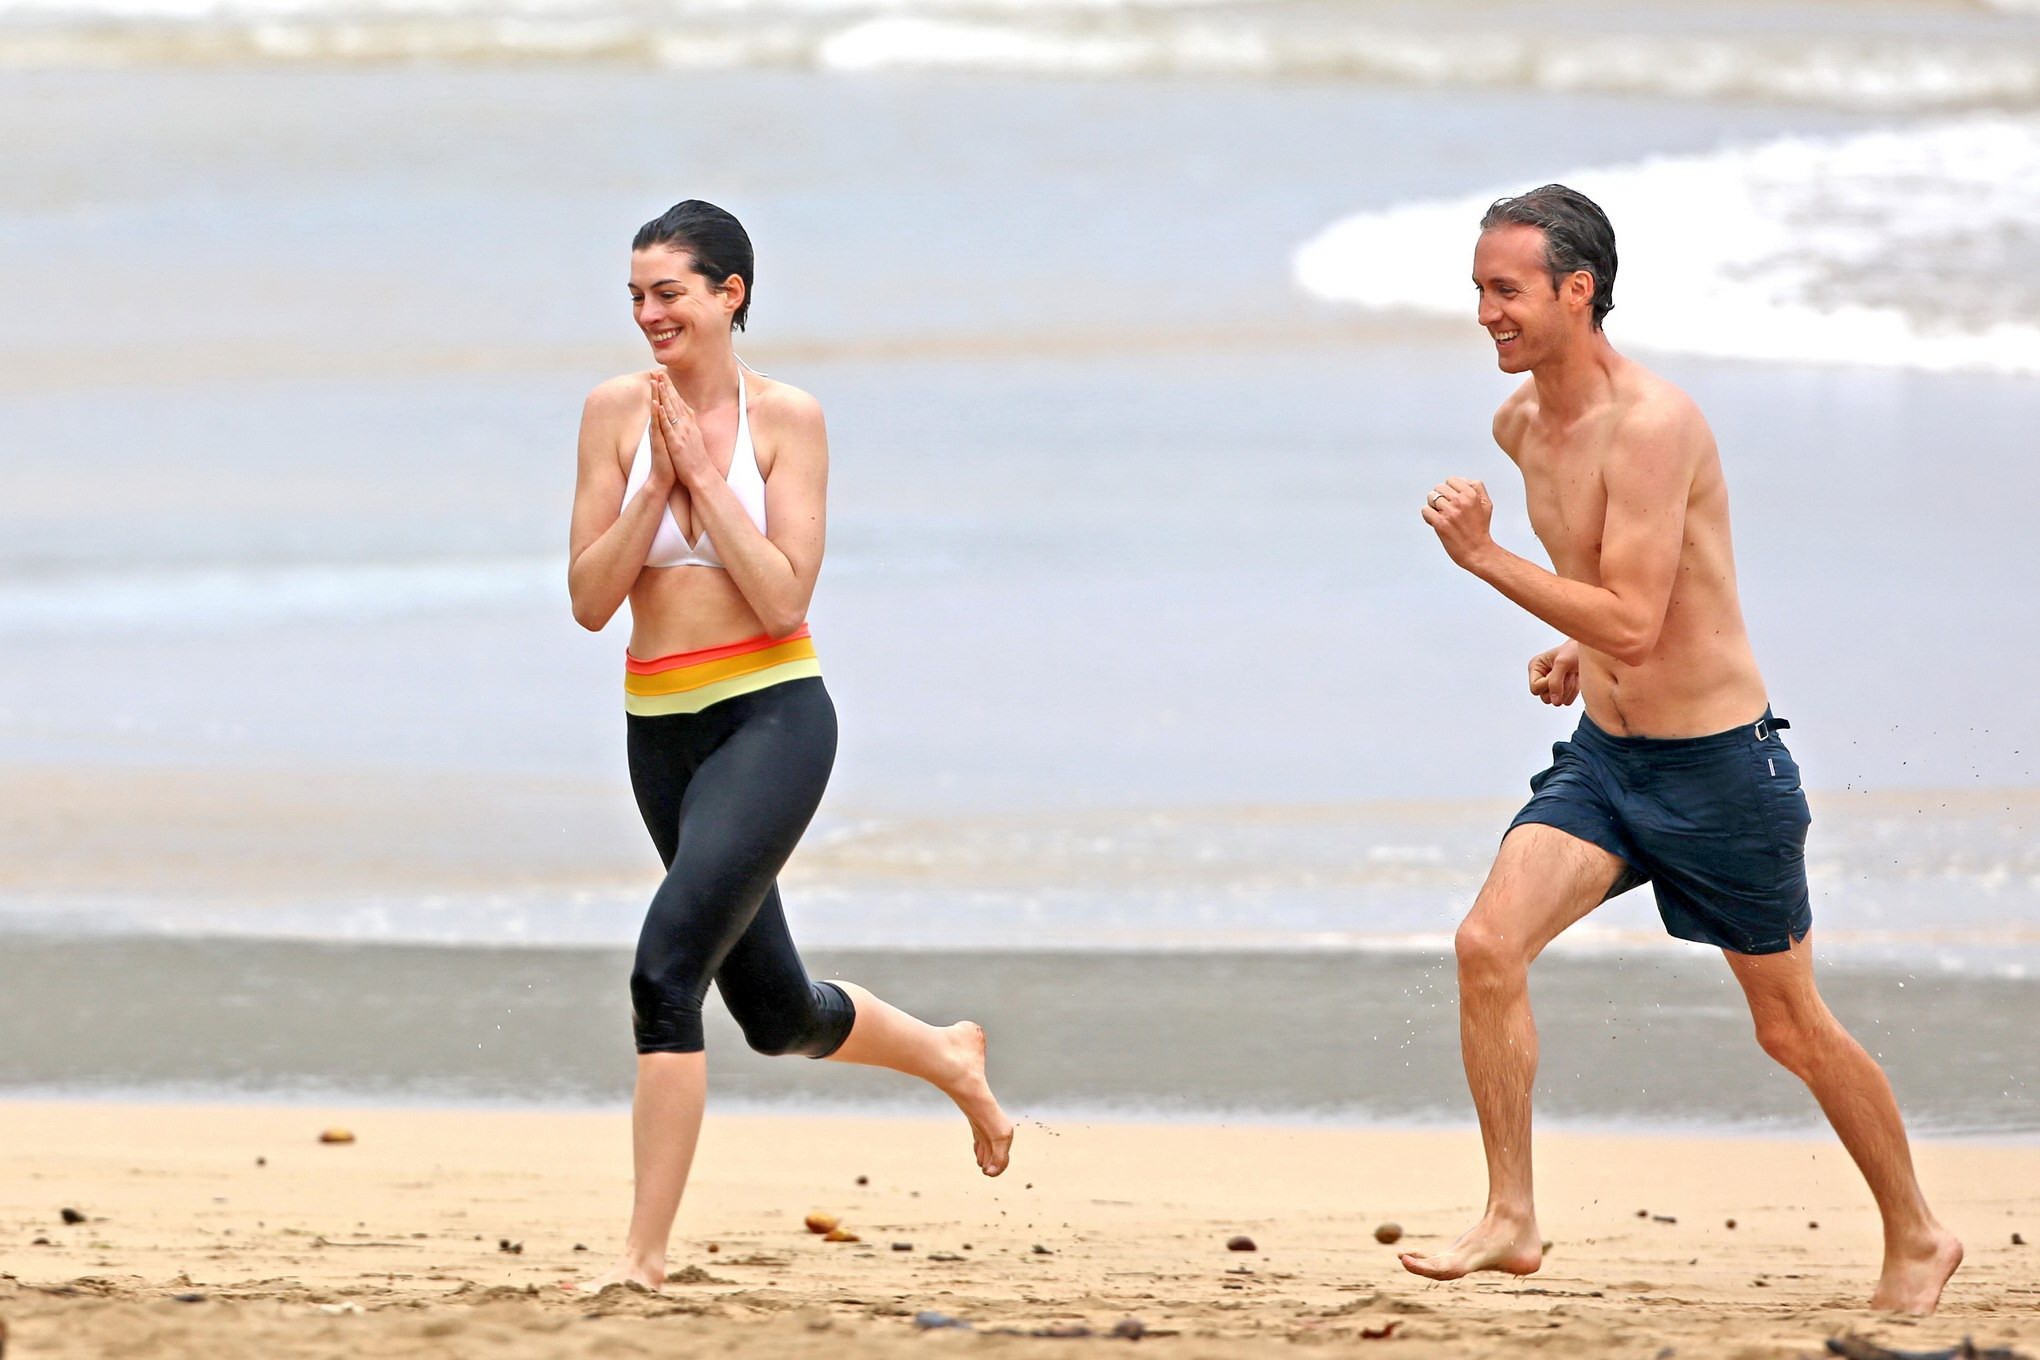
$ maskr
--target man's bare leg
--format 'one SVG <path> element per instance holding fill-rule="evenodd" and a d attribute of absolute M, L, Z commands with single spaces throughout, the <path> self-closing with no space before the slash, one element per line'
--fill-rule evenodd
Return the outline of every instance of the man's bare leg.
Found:
<path fill-rule="evenodd" d="M 1539 1269 L 1542 1253 L 1533 1200 L 1531 1143 L 1532 1096 L 1538 1060 L 1537 1038 L 1527 987 L 1528 966 L 1557 935 L 1598 906 L 1624 866 L 1618 857 L 1553 827 L 1529 823 L 1508 833 L 1474 906 L 1456 935 L 1463 1059 L 1481 1130 L 1489 1178 L 1487 1205 L 1481 1221 L 1445 1250 L 1434 1254 L 1403 1253 L 1400 1260 L 1409 1271 L 1435 1279 L 1453 1279 L 1481 1269 L 1527 1274 Z"/>
<path fill-rule="evenodd" d="M 997 1176 L 1007 1167 L 1015 1127 L 994 1098 L 986 1079 L 986 1040 L 982 1027 L 967 1021 L 945 1027 L 934 1027 L 890 1005 L 856 984 L 837 981 L 854 1003 L 856 1018 L 851 1033 L 831 1057 L 835 1061 L 884 1067 L 923 1079 L 946 1093 L 966 1116 L 972 1132 L 976 1160 L 984 1175 Z"/>
<path fill-rule="evenodd" d="M 1810 934 L 1786 952 L 1762 955 L 1724 953 L 1748 999 L 1759 1043 L 1768 1054 L 1806 1083 L 1871 1189 L 1883 1220 L 1884 1256 L 1879 1283 L 1870 1303 L 1873 1308 L 1922 1315 L 1934 1312 L 1944 1285 L 1964 1258 L 1962 1244 L 1939 1224 L 1927 1206 L 1914 1171 L 1900 1111 L 1883 1070 L 1831 1014 L 1818 993 L 1813 974 Z"/>
<path fill-rule="evenodd" d="M 615 1283 L 632 1283 L 656 1290 L 664 1284 L 670 1235 L 698 1143 L 706 1097 L 706 1054 L 696 1052 L 639 1054 L 633 1109 L 633 1152 L 635 1184 L 632 1217 L 623 1256 L 611 1271 L 578 1287 L 591 1293 Z"/>

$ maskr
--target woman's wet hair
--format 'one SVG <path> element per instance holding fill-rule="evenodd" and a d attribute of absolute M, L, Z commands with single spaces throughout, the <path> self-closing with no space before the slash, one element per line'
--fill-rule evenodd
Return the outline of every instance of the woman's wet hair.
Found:
<path fill-rule="evenodd" d="M 1505 225 L 1524 225 L 1538 228 L 1544 235 L 1546 266 L 1555 290 L 1568 275 L 1583 269 L 1593 275 L 1592 324 L 1597 331 L 1614 305 L 1613 288 L 1618 263 L 1613 227 L 1603 210 L 1585 195 L 1555 182 L 1516 196 L 1498 199 L 1488 208 L 1480 223 L 1482 231 Z"/>
<path fill-rule="evenodd" d="M 705 201 L 689 199 L 678 203 L 639 229 L 631 246 L 634 252 L 660 246 L 689 252 L 695 270 L 720 292 L 730 275 L 738 276 L 744 284 L 744 299 L 731 318 L 734 330 L 744 329 L 753 294 L 754 253 L 750 238 L 738 220 L 726 210 Z"/>

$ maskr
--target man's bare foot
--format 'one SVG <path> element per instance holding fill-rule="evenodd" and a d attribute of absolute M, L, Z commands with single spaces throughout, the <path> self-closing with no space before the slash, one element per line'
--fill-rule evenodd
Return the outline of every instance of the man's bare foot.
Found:
<path fill-rule="evenodd" d="M 1435 1280 L 1452 1280 L 1477 1271 L 1500 1271 L 1521 1276 L 1536 1272 L 1541 1267 L 1542 1245 L 1535 1219 L 1500 1215 L 1491 1210 L 1483 1219 L 1445 1251 L 1429 1255 L 1402 1253 L 1399 1259 L 1408 1271 Z"/>
<path fill-rule="evenodd" d="M 1937 1226 L 1913 1249 L 1901 1249 L 1888 1246 L 1880 1280 L 1870 1305 L 1873 1309 L 1919 1316 L 1934 1314 L 1944 1287 L 1964 1258 L 1964 1248 L 1957 1238 Z"/>
<path fill-rule="evenodd" d="M 661 1289 L 665 1280 L 664 1263 L 639 1262 L 626 1258 L 602 1276 L 563 1286 L 577 1294 L 595 1296 L 610 1286 L 621 1284 L 632 1288 L 655 1292 Z"/>
<path fill-rule="evenodd" d="M 976 1159 L 983 1174 L 996 1177 L 1008 1167 L 1014 1127 L 991 1092 L 986 1077 L 986 1037 L 981 1025 L 967 1021 L 946 1027 L 959 1064 L 960 1075 L 943 1088 L 967 1118 L 971 1127 Z"/>

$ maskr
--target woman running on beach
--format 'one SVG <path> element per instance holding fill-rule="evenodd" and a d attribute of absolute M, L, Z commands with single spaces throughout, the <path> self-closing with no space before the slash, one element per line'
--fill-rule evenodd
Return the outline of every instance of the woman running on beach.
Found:
<path fill-rule="evenodd" d="M 928 1081 L 953 1099 L 969 1120 L 979 1169 L 992 1176 L 1006 1169 L 1013 1128 L 986 1084 L 984 1031 L 972 1022 L 933 1028 L 850 983 L 811 982 L 792 943 L 775 880 L 818 806 L 833 762 L 838 727 L 805 620 L 823 556 L 827 452 L 822 410 L 811 395 L 748 370 L 734 354 L 732 332 L 744 328 L 753 289 L 753 249 L 744 228 L 724 209 L 689 199 L 640 229 L 633 243 L 629 287 L 636 323 L 650 345 L 655 367 L 604 382 L 587 398 L 580 431 L 569 579 L 575 620 L 597 631 L 628 598 L 633 624 L 625 675 L 629 769 L 638 806 L 667 871 L 649 906 L 629 982 L 638 1059 L 633 1117 L 635 1196 L 627 1243 L 619 1264 L 587 1287 L 625 1281 L 658 1289 L 703 1116 L 707 1080 L 700 1007 L 712 979 L 753 1049 L 890 1068 Z"/>

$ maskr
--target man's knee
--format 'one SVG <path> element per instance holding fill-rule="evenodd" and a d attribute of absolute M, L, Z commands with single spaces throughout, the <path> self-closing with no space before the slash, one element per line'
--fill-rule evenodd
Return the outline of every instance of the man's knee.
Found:
<path fill-rule="evenodd" d="M 1826 1025 L 1831 1023 L 1824 1014 L 1795 1007 L 1780 1007 L 1764 1011 L 1755 1017 L 1755 1033 L 1758 1044 L 1767 1055 L 1793 1073 L 1804 1076 L 1816 1060 Z"/>
<path fill-rule="evenodd" d="M 1496 925 L 1491 915 L 1477 908 L 1459 926 L 1454 939 L 1455 956 L 1462 981 L 1485 984 L 1505 982 L 1519 977 L 1527 971 L 1530 957 L 1521 940 L 1511 939 L 1508 933 Z"/>

